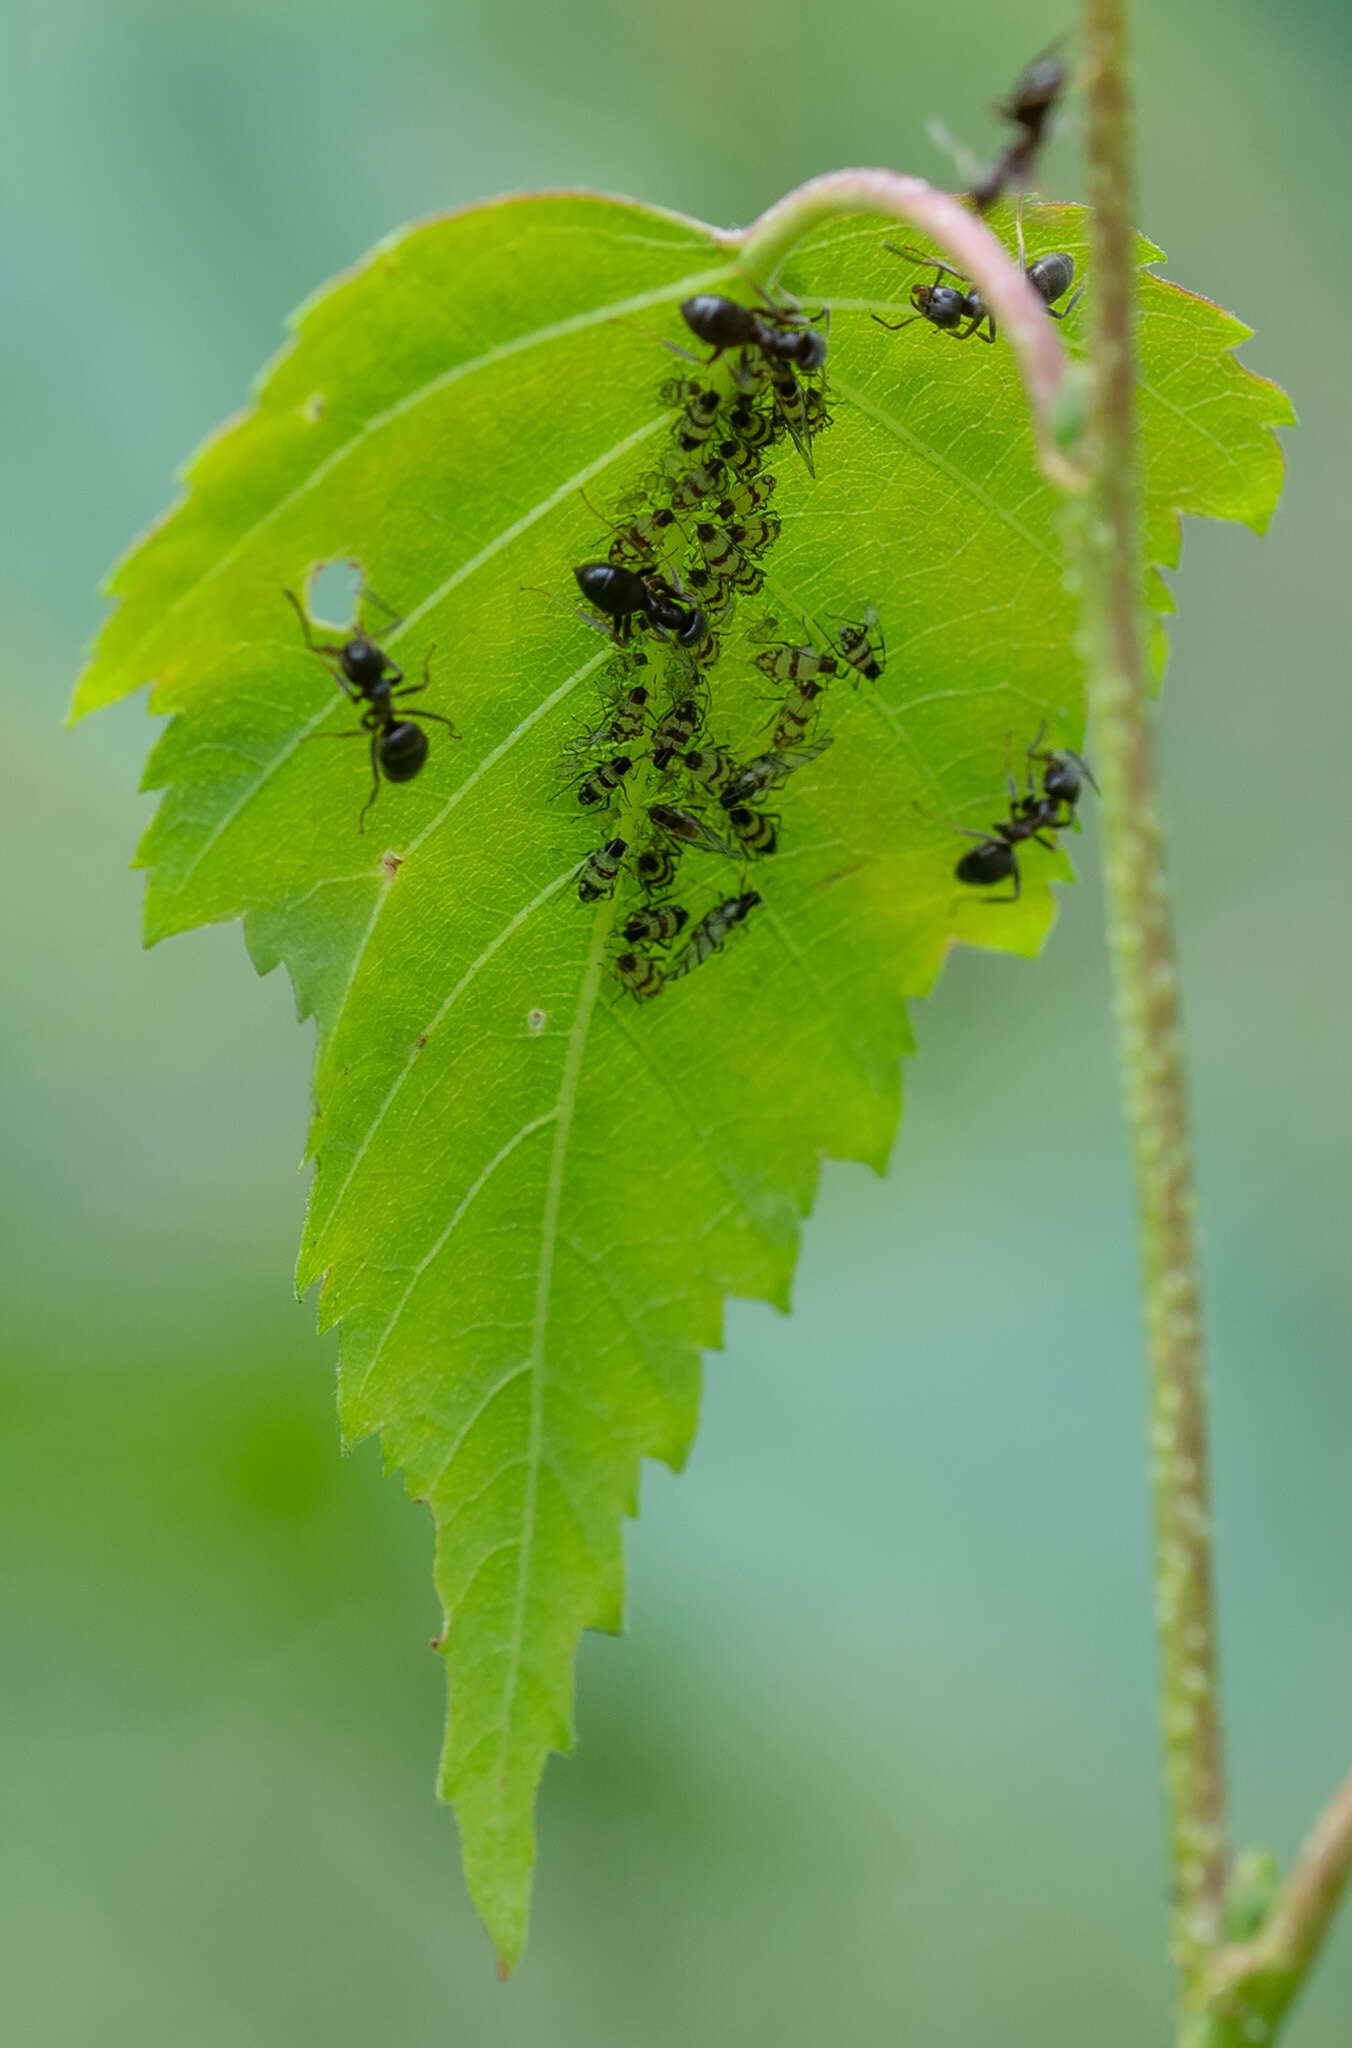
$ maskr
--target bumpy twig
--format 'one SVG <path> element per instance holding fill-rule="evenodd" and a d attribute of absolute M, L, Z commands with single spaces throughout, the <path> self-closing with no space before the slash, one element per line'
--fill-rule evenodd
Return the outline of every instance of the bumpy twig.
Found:
<path fill-rule="evenodd" d="M 1178 970 L 1158 802 L 1141 613 L 1141 542 L 1135 423 L 1134 284 L 1124 10 L 1121 0 L 1089 0 L 1087 22 L 1095 294 L 1090 441 L 1094 477 L 1085 548 L 1091 715 L 1103 797 L 1101 810 L 1109 936 L 1115 978 L 1120 1050 L 1137 1182 L 1149 1370 L 1157 1615 L 1162 1665 L 1162 1710 L 1175 1894 L 1175 1951 L 1188 2001 L 1195 2004 L 1205 1967 L 1219 1942 L 1228 1856 L 1214 1633 L 1201 1294 L 1186 1106 Z"/>

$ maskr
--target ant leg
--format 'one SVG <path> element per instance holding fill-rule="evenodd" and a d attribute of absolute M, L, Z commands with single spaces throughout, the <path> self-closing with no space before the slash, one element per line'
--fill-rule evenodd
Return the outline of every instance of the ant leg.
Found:
<path fill-rule="evenodd" d="M 1083 294 L 1085 288 L 1082 284 L 1077 290 L 1064 308 L 1059 310 L 1049 305 L 1047 309 L 1049 316 L 1057 320 L 1063 320 L 1068 317 Z"/>
<path fill-rule="evenodd" d="M 302 735 L 302 740 L 307 743 L 312 740 L 329 739 L 347 739 L 363 736 L 364 728 L 359 728 L 336 732 L 327 732 Z"/>
<path fill-rule="evenodd" d="M 963 826 L 955 820 L 928 812 L 917 803 L 913 801 L 913 807 L 919 815 L 930 821 L 943 824 L 950 829 L 981 842 L 985 842 L 991 834 Z"/>
<path fill-rule="evenodd" d="M 372 791 L 359 815 L 359 831 L 364 833 L 366 816 L 379 794 L 380 788 L 380 780 L 378 748 L 382 733 L 373 730 L 370 745 L 370 755 L 373 777 Z"/>
<path fill-rule="evenodd" d="M 1021 871 L 1016 857 L 1011 856 L 1011 866 L 1014 886 L 1012 892 L 1005 896 L 989 896 L 981 899 L 990 906 L 1019 902 L 1021 893 Z"/>
<path fill-rule="evenodd" d="M 875 312 L 871 316 L 874 321 L 889 331 L 895 332 L 900 331 L 909 324 L 914 324 L 915 320 L 924 317 L 919 315 L 912 315 L 897 323 L 888 322 Z"/>
<path fill-rule="evenodd" d="M 434 721 L 445 724 L 456 738 L 462 737 L 450 718 L 440 714 L 424 711 L 417 711 L 409 710 L 403 714 L 407 719 L 422 722 Z"/>

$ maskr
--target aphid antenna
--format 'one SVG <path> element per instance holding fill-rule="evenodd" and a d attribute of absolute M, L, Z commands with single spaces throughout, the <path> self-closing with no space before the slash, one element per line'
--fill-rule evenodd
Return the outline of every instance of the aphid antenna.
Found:
<path fill-rule="evenodd" d="M 518 586 L 521 591 L 539 595 L 579 620 L 615 644 L 620 644 L 609 622 L 599 619 L 594 615 L 568 603 L 540 586 Z"/>

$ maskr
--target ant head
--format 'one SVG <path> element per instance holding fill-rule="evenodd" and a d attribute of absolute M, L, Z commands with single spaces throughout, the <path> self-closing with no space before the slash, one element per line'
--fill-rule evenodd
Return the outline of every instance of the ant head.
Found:
<path fill-rule="evenodd" d="M 811 374 L 823 368 L 827 354 L 827 337 L 815 329 L 807 328 L 798 337 L 795 354 L 798 367 L 806 374 Z"/>
<path fill-rule="evenodd" d="M 368 691 L 379 685 L 385 672 L 386 657 L 376 641 L 359 632 L 348 640 L 342 648 L 339 659 L 344 676 L 359 690 Z"/>

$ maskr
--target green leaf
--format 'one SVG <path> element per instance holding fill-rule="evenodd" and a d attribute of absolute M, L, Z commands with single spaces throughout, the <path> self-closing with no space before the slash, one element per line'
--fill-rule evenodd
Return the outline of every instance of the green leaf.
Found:
<path fill-rule="evenodd" d="M 767 609 L 789 642 L 878 605 L 890 653 L 879 682 L 833 681 L 822 729 L 835 743 L 776 791 L 783 846 L 753 873 L 764 903 L 716 957 L 638 1006 L 609 968 L 637 885 L 593 906 L 577 901 L 577 864 L 658 792 L 645 763 L 619 825 L 587 818 L 564 783 L 569 744 L 602 716 L 612 649 L 576 618 L 570 565 L 604 553 L 607 536 L 582 490 L 607 512 L 674 446 L 658 384 L 682 368 L 658 343 L 685 337 L 676 301 L 735 279 L 735 246 L 699 224 L 625 203 L 565 194 L 492 205 L 411 229 L 311 303 L 247 413 L 198 453 L 185 500 L 115 572 L 117 608 L 77 699 L 81 711 L 153 681 L 155 710 L 176 713 L 147 771 L 164 798 L 144 845 L 149 937 L 239 916 L 260 972 L 284 961 L 319 1032 L 312 1145 L 316 1174 L 299 1282 L 322 1280 L 321 1320 L 341 1325 L 341 1415 L 349 1441 L 380 1431 L 386 1460 L 433 1510 L 451 1704 L 441 1788 L 456 1801 L 472 1893 L 507 1965 L 525 1940 L 535 1788 L 547 1753 L 572 1742 L 572 1662 L 580 1629 L 620 1626 L 622 1516 L 634 1512 L 641 1459 L 682 1460 L 695 1420 L 700 1352 L 717 1344 L 727 1295 L 787 1302 L 796 1243 L 825 1156 L 885 1164 L 897 1121 L 906 996 L 928 990 L 953 939 L 1032 954 L 1049 926 L 1063 856 L 1032 849 L 1019 904 L 997 908 L 954 883 L 955 819 L 982 827 L 1005 812 L 1006 739 L 1021 754 L 1045 718 L 1051 744 L 1079 745 L 1084 703 L 1057 497 L 1039 475 L 1011 354 L 916 326 L 893 336 L 868 316 L 903 317 L 918 271 L 883 251 L 881 222 L 841 219 L 800 246 L 783 279 L 811 307 L 830 301 L 833 426 L 818 439 L 815 483 L 789 443 L 776 450 L 778 540 L 763 598 L 743 599 L 711 678 L 709 731 L 742 759 L 765 749 L 774 709 L 746 632 Z M 1151 560 L 1176 561 L 1180 509 L 1264 525 L 1278 492 L 1284 399 L 1228 353 L 1247 331 L 1209 303 L 1141 276 Z M 334 557 L 351 557 L 404 620 L 383 642 L 413 677 L 432 653 L 426 705 L 455 719 L 463 742 L 433 726 L 430 760 L 416 781 L 382 788 L 364 837 L 357 828 L 370 777 L 362 743 L 304 743 L 354 721 L 281 594 Z M 745 885 L 734 864 L 701 850 L 685 856 L 679 887 L 693 920 Z M 1063 207 L 1030 214 L 1030 247 L 1085 253 L 1084 214 Z M 1064 327 L 1073 347 L 1084 333 L 1084 302 Z"/>

